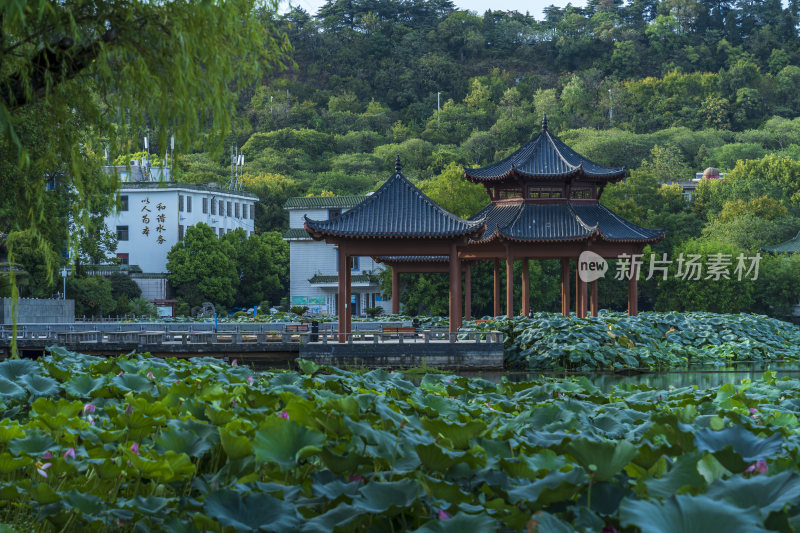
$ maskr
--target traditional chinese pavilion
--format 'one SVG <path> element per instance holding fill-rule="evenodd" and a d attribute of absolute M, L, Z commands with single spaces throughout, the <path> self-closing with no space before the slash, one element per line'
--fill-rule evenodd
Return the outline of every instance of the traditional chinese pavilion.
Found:
<path fill-rule="evenodd" d="M 644 246 L 664 239 L 663 231 L 643 228 L 620 217 L 599 202 L 605 186 L 626 177 L 626 169 L 601 166 L 578 154 L 549 132 L 545 116 L 540 133 L 507 158 L 482 168 L 465 170 L 465 179 L 485 186 L 491 202 L 469 220 L 464 220 L 444 210 L 423 194 L 402 175 L 398 157 L 395 174 L 375 193 L 350 211 L 327 221 L 306 220 L 305 228 L 313 238 L 338 244 L 340 262 L 350 255 L 370 255 L 393 267 L 393 312 L 399 312 L 398 273 L 403 272 L 424 272 L 447 271 L 450 275 L 450 330 L 457 331 L 461 321 L 461 272 L 466 276 L 466 317 L 470 316 L 470 262 L 488 260 L 494 261 L 494 315 L 500 315 L 501 260 L 505 262 L 506 292 L 506 315 L 515 313 L 513 298 L 513 265 L 516 260 L 522 261 L 522 315 L 529 312 L 529 260 L 560 259 L 562 267 L 562 313 L 570 313 L 570 260 L 577 259 L 583 251 L 591 251 L 604 258 L 640 254 Z M 589 305 L 586 282 L 576 273 L 576 315 L 585 318 Z M 346 315 L 345 331 L 349 331 L 349 315 L 341 306 L 349 301 L 348 269 L 340 269 L 340 317 Z M 632 272 L 629 279 L 628 310 L 631 315 L 637 314 L 637 274 Z M 596 316 L 598 310 L 597 285 L 595 280 L 591 285 L 591 313 Z"/>

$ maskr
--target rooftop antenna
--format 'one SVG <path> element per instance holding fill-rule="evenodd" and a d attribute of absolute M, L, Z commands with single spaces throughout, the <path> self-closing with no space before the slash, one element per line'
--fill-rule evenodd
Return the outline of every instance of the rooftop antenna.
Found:
<path fill-rule="evenodd" d="M 243 175 L 244 159 L 244 155 L 240 154 L 238 158 L 237 164 L 238 168 L 238 177 L 236 185 L 236 190 L 241 191 L 243 187 Z"/>
<path fill-rule="evenodd" d="M 243 181 L 243 177 L 244 155 L 240 153 L 238 148 L 234 149 L 232 144 L 231 151 L 231 177 L 227 185 L 227 189 L 235 191 L 238 191 L 242 189 Z"/>

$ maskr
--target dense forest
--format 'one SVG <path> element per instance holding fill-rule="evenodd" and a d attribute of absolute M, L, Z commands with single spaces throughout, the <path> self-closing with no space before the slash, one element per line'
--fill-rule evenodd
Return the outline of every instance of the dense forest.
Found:
<path fill-rule="evenodd" d="M 281 232 L 288 226 L 283 204 L 290 195 L 362 194 L 377 188 L 390 174 L 395 154 L 401 154 L 405 174 L 445 207 L 462 216 L 471 216 L 489 201 L 482 189 L 461 179 L 463 166 L 482 165 L 507 155 L 533 136 L 546 112 L 551 130 L 576 150 L 599 163 L 630 168 L 631 177 L 605 191 L 602 202 L 643 226 L 666 228 L 667 238 L 652 250 L 657 254 L 697 251 L 751 254 L 796 235 L 800 220 L 800 2 L 737 0 L 590 0 L 585 7 L 547 8 L 541 21 L 519 12 L 458 10 L 449 0 L 330 0 L 314 15 L 296 7 L 272 21 L 291 45 L 286 62 L 264 72 L 259 82 L 238 86 L 232 130 L 224 141 L 211 143 L 201 136 L 190 146 L 178 147 L 176 179 L 195 183 L 228 181 L 231 147 L 245 154 L 245 188 L 258 194 L 256 225 L 258 232 Z M 751 310 L 783 316 L 800 293 L 796 259 L 770 256 L 762 261 L 762 279 L 749 285 L 717 283 L 711 287 L 643 281 L 642 306 L 666 309 Z M 416 276 L 405 283 L 403 301 L 410 312 L 444 312 L 447 301 L 424 296 L 445 287 L 436 276 Z M 534 309 L 555 308 L 557 285 L 555 265 L 534 263 Z M 684 201 L 678 187 L 662 184 L 690 178 L 710 165 L 728 175 L 717 183 L 703 183 L 691 204 Z M 622 307 L 624 289 L 609 281 L 600 291 L 604 306 Z M 479 267 L 475 301 L 478 312 L 488 312 L 488 284 Z M 127 152 L 138 150 L 142 131 L 130 132 Z M 125 150 L 119 150 L 120 161 L 130 160 Z M 163 151 L 155 140 L 152 151 Z"/>

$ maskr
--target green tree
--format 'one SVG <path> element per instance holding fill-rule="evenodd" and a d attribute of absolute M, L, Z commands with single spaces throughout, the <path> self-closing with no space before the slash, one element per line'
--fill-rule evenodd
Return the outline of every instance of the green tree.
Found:
<path fill-rule="evenodd" d="M 177 296 L 189 303 L 193 307 L 207 301 L 229 307 L 234 303 L 239 280 L 234 248 L 229 241 L 218 239 L 214 230 L 204 223 L 200 223 L 187 229 L 183 240 L 176 243 L 168 253 L 167 258 L 168 279 L 176 290 Z"/>
<path fill-rule="evenodd" d="M 752 281 L 743 277 L 741 281 L 733 274 L 737 256 L 745 251 L 732 245 L 708 240 L 692 239 L 674 248 L 670 258 L 673 262 L 670 268 L 668 280 L 658 280 L 658 292 L 656 303 L 656 310 L 689 311 L 704 311 L 722 313 L 748 312 L 754 304 Z M 685 260 L 692 255 L 699 255 L 702 268 L 699 280 L 678 278 L 678 259 L 682 255 Z M 730 279 L 708 279 L 708 265 L 716 254 L 723 254 L 731 264 L 728 270 Z"/>
<path fill-rule="evenodd" d="M 420 185 L 420 189 L 441 207 L 463 218 L 467 218 L 475 214 L 489 203 L 489 199 L 483 186 L 471 183 L 464 179 L 464 170 L 453 162 L 439 175 L 434 179 L 425 181 Z"/>
<path fill-rule="evenodd" d="M 239 281 L 234 303 L 238 307 L 249 307 L 265 300 L 278 301 L 287 293 L 289 262 L 289 244 L 283 241 L 280 233 L 270 232 L 248 236 L 244 230 L 238 229 L 224 235 L 221 240 L 229 244 L 232 249 Z"/>
<path fill-rule="evenodd" d="M 129 300 L 140 297 L 142 294 L 141 288 L 136 283 L 129 275 L 117 272 L 118 273 L 113 273 L 107 278 L 111 285 L 112 296 L 116 301 L 122 296 Z"/>
<path fill-rule="evenodd" d="M 107 316 L 114 312 L 116 305 L 115 299 L 112 294 L 112 287 L 109 281 L 99 276 L 80 277 L 72 276 L 67 279 L 67 294 L 69 298 L 75 300 L 75 310 L 76 316 L 97 317 Z"/>

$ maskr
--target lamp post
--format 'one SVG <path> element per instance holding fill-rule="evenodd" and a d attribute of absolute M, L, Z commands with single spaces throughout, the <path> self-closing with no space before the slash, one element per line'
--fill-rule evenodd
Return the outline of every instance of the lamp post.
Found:
<path fill-rule="evenodd" d="M 69 272 L 68 268 L 65 265 L 61 270 L 60 272 L 63 279 L 63 298 L 61 299 L 66 299 L 66 278 Z"/>

